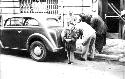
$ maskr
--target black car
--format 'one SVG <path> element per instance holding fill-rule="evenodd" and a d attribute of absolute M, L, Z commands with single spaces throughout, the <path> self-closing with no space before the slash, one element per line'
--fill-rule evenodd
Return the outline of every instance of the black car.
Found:
<path fill-rule="evenodd" d="M 58 20 L 59 19 L 53 18 L 41 18 L 45 20 L 42 20 L 30 17 L 24 17 L 20 16 L 22 17 L 12 17 L 5 20 L 5 22 L 1 28 L 0 26 L 0 45 L 3 49 L 7 49 L 7 48 L 11 49 L 15 49 L 26 50 L 31 53 L 30 54 L 31 58 L 37 61 L 44 61 L 46 58 L 48 53 L 51 52 L 58 52 L 58 51 L 63 49 L 62 43 L 61 40 L 61 35 L 60 35 L 62 31 L 63 26 L 61 26 Z"/>

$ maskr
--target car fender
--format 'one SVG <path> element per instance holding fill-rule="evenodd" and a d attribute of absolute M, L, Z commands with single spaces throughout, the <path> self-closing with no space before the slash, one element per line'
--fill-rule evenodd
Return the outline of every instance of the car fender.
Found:
<path fill-rule="evenodd" d="M 4 48 L 3 44 L 2 43 L 0 39 L 0 48 Z"/>
<path fill-rule="evenodd" d="M 42 41 L 45 45 L 48 50 L 54 52 L 58 51 L 55 49 L 59 49 L 58 48 L 54 46 L 51 42 L 50 40 L 49 42 L 49 39 L 43 35 L 38 33 L 35 33 L 33 34 L 28 37 L 26 45 L 27 49 L 29 49 L 29 44 L 32 39 L 37 37 L 42 40 Z"/>

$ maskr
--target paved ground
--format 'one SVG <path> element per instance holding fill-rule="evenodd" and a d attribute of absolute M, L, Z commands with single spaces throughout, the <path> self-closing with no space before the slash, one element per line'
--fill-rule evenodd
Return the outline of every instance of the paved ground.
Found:
<path fill-rule="evenodd" d="M 67 65 L 67 59 L 63 56 L 58 55 L 60 54 L 56 54 L 51 57 L 45 62 L 38 62 L 31 60 L 29 56 L 26 53 L 25 55 L 25 51 L 21 51 L 11 50 L 11 51 L 0 54 L 0 79 L 43 79 L 41 78 L 48 79 L 79 79 L 83 78 L 88 79 L 125 79 L 125 66 L 124 57 L 122 58 L 123 60 L 122 62 L 117 60 L 110 60 L 110 57 L 109 59 L 95 58 L 95 60 L 93 61 L 83 61 L 76 59 L 74 64 L 69 65 L 68 63 Z M 107 39 L 107 45 L 104 47 L 103 52 L 104 53 L 109 55 L 113 55 L 117 56 L 121 54 L 124 55 L 124 47 L 125 41 L 118 39 Z M 117 51 L 116 49 L 117 47 Z"/>
<path fill-rule="evenodd" d="M 109 61 L 82 61 L 76 60 L 76 63 L 70 65 L 65 62 L 67 61 L 56 61 L 55 59 L 49 60 L 46 62 L 37 62 L 30 59 L 24 56 L 19 55 L 21 56 L 9 55 L 1 54 L 0 56 L 1 70 L 1 77 L 0 79 L 43 79 L 41 78 L 48 79 L 82 79 L 94 79 L 125 79 L 125 66 L 122 65 L 124 64 L 119 64 L 113 63 Z"/>
<path fill-rule="evenodd" d="M 120 57 L 119 61 L 121 62 L 125 62 L 125 40 L 119 39 L 107 39 L 106 44 L 106 46 L 104 46 L 103 51 L 104 54 L 110 55 L 119 56 Z"/>

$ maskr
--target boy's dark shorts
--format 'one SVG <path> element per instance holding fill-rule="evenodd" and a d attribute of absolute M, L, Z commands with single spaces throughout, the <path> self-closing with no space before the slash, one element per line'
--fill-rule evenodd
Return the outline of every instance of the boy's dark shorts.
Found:
<path fill-rule="evenodd" d="M 66 45 L 65 46 L 67 51 L 72 51 L 70 52 L 76 51 L 76 43 L 66 43 Z"/>

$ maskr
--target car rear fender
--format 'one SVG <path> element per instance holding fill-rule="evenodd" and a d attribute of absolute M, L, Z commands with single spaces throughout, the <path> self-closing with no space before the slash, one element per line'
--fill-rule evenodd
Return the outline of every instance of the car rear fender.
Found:
<path fill-rule="evenodd" d="M 39 40 L 42 41 L 44 44 L 46 46 L 47 50 L 52 51 L 52 52 L 57 52 L 57 50 L 56 49 L 59 49 L 53 45 L 47 38 L 47 37 L 45 37 L 44 35 L 38 33 L 34 33 L 34 34 L 30 35 L 27 41 L 26 47 L 27 47 L 28 50 L 31 43 L 31 42 L 33 42 L 31 41 L 33 39 L 36 39 L 32 41 L 39 41 Z M 40 39 L 38 40 L 38 39 Z"/>
<path fill-rule="evenodd" d="M 0 39 L 0 48 L 4 48 L 3 44 L 2 43 Z"/>

